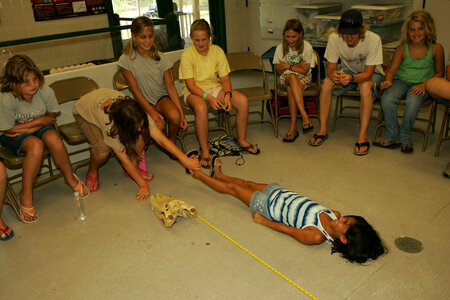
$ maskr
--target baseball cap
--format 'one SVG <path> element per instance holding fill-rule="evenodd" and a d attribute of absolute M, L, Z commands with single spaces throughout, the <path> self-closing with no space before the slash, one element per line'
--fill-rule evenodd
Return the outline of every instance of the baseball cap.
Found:
<path fill-rule="evenodd" d="M 341 34 L 354 34 L 359 33 L 363 20 L 361 12 L 359 10 L 351 9 L 344 12 L 341 17 L 338 32 Z"/>

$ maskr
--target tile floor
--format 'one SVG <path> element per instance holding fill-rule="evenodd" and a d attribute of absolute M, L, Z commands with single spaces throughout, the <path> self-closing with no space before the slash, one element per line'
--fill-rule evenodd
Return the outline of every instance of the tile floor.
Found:
<path fill-rule="evenodd" d="M 148 168 L 155 176 L 150 192 L 171 195 L 195 206 L 199 214 L 238 243 L 318 299 L 450 299 L 449 227 L 445 225 L 446 215 L 450 213 L 450 181 L 440 174 L 450 159 L 450 143 L 444 143 L 439 158 L 433 156 L 437 134 L 432 135 L 426 152 L 421 152 L 417 145 L 414 154 L 406 155 L 397 150 L 371 148 L 368 156 L 358 157 L 352 154 L 358 127 L 358 119 L 338 120 L 337 129 L 321 147 L 309 147 L 306 142 L 312 134 L 302 135 L 293 144 L 286 144 L 274 137 L 271 124 L 249 125 L 247 139 L 258 144 L 263 152 L 258 156 L 245 155 L 245 165 L 237 166 L 233 157 L 225 157 L 223 169 L 225 173 L 259 182 L 276 182 L 307 196 L 327 207 L 349 214 L 363 215 L 379 232 L 389 250 L 388 254 L 364 266 L 348 263 L 337 254 L 331 255 L 329 245 L 305 246 L 289 237 L 253 222 L 247 207 L 233 197 L 216 193 L 184 172 L 183 167 L 152 145 L 147 153 Z M 61 179 L 35 190 L 35 205 L 40 217 L 39 222 L 29 225 L 19 222 L 9 207 L 5 205 L 3 218 L 16 234 L 12 240 L 0 243 L 0 299 L 297 299 L 308 299 L 307 295 L 280 277 L 197 218 L 181 219 L 170 229 L 163 227 L 152 211 L 149 201 L 138 203 L 132 199 L 138 188 L 130 179 L 124 177 L 119 163 L 113 158 L 100 171 L 101 189 L 86 199 L 87 220 L 81 224 L 75 219 L 72 193 Z M 399 251 L 393 241 L 400 236 L 414 237 L 423 243 L 423 251 L 414 254 Z M 188 148 L 197 147 L 195 138 L 192 134 L 186 141 Z M 280 134 L 287 132 L 288 120 L 282 120 Z M 414 133 L 414 141 L 418 146 L 422 141 L 422 136 Z M 86 167 L 76 173 L 84 178 Z"/>

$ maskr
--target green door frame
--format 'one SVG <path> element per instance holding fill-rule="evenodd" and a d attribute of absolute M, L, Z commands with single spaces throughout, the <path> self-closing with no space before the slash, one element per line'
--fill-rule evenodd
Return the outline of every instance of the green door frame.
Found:
<path fill-rule="evenodd" d="M 208 0 L 209 9 L 210 17 L 210 22 L 213 29 L 214 38 L 213 43 L 219 45 L 223 49 L 226 54 L 227 52 L 226 26 L 224 0 Z"/>

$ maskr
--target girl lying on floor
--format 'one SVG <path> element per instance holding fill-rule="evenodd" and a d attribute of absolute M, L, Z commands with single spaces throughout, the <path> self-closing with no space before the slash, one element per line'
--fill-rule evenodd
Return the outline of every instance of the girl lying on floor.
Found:
<path fill-rule="evenodd" d="M 282 187 L 275 183 L 267 184 L 262 184 L 224 175 L 221 170 L 221 159 L 215 155 L 211 158 L 211 166 L 210 177 L 199 170 L 190 170 L 191 174 L 218 192 L 225 193 L 236 197 L 250 207 L 254 221 L 280 232 L 286 233 L 302 243 L 308 245 L 320 244 L 325 241 L 329 241 L 332 245 L 332 253 L 339 252 L 345 258 L 352 262 L 363 263 L 370 259 L 375 260 L 386 251 L 378 234 L 364 218 L 359 216 L 342 216 L 339 212 L 330 210 L 307 198 L 299 195 Z M 198 157 L 198 150 L 192 150 L 187 153 L 187 157 Z"/>

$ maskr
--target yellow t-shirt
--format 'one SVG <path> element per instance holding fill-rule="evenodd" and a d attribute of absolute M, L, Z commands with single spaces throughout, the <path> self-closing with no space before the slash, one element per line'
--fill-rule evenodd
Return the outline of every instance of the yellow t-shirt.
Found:
<path fill-rule="evenodd" d="M 195 48 L 195 46 L 190 47 L 184 51 L 181 57 L 179 73 L 179 79 L 185 79 L 194 78 L 196 85 L 202 89 L 207 89 L 222 85 L 220 84 L 220 78 L 230 74 L 230 68 L 223 50 L 219 46 L 210 44 L 209 47 L 208 54 L 205 56 L 200 55 Z M 182 94 L 187 94 L 189 91 L 185 83 L 184 84 Z"/>

